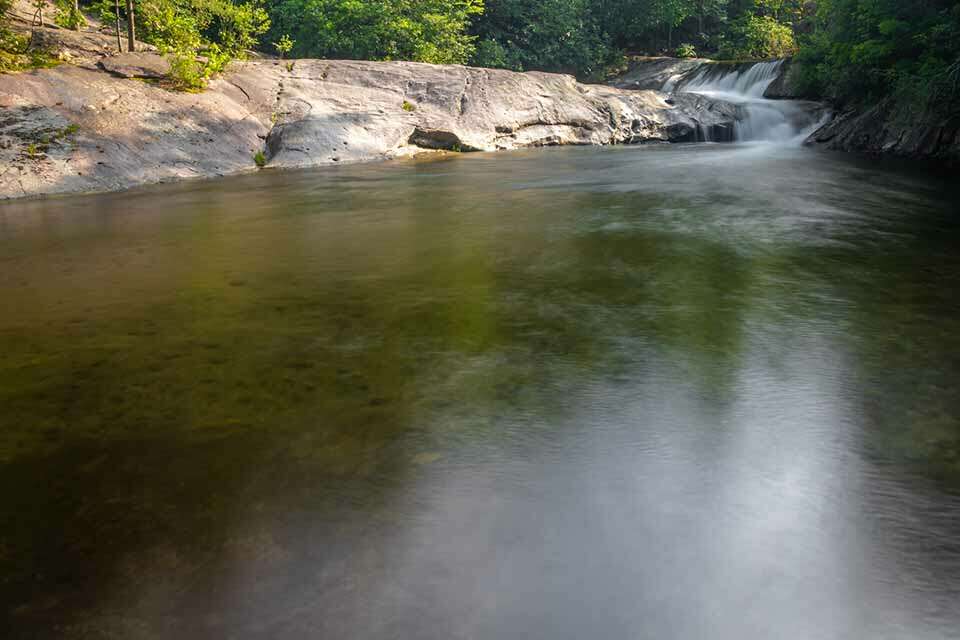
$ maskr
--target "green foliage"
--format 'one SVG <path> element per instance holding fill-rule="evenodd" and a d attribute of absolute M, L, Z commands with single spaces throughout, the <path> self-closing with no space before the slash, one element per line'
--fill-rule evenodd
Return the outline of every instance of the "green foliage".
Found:
<path fill-rule="evenodd" d="M 263 168 L 266 164 L 266 159 L 265 155 L 262 151 L 258 151 L 254 154 L 253 158 L 255 165 L 259 168 Z"/>
<path fill-rule="evenodd" d="M 5 29 L 0 24 L 0 73 L 14 71 L 24 68 L 27 58 L 25 54 L 28 44 L 28 39 L 13 33 Z"/>
<path fill-rule="evenodd" d="M 273 43 L 274 47 L 281 59 L 292 50 L 295 43 L 287 34 L 283 34 L 278 41 Z"/>
<path fill-rule="evenodd" d="M 205 64 L 191 51 L 172 50 L 166 54 L 170 65 L 170 77 L 173 87 L 182 91 L 193 92 L 201 91 L 206 85 L 212 74 L 207 69 Z"/>
<path fill-rule="evenodd" d="M 21 56 L 26 47 L 26 43 L 24 39 L 16 35 L 8 28 L 6 20 L 6 13 L 12 5 L 12 0 L 0 0 L 0 73 L 11 71 L 18 69 L 22 61 Z"/>
<path fill-rule="evenodd" d="M 474 53 L 471 59 L 471 64 L 481 67 L 500 68 L 508 68 L 509 66 L 507 49 L 495 40 L 489 39 L 485 39 L 478 42 Z"/>
<path fill-rule="evenodd" d="M 602 77 L 626 52 L 659 55 L 691 56 L 696 54 L 740 58 L 762 58 L 792 55 L 796 49 L 793 31 L 805 24 L 808 1 L 803 0 L 486 0 L 486 12 L 474 21 L 471 32 L 480 38 L 472 64 L 521 70 L 534 69 L 571 72 L 586 79 Z"/>
<path fill-rule="evenodd" d="M 57 25 L 67 29 L 78 30 L 87 24 L 86 18 L 72 0 L 55 0 L 56 11 L 55 22 Z"/>
<path fill-rule="evenodd" d="M 902 119 L 934 115 L 940 117 L 960 116 L 960 4 L 953 0 L 822 0 L 818 7 L 813 32 L 804 38 L 798 60 L 802 66 L 801 83 L 807 93 L 829 98 L 842 105 L 863 106 L 891 100 Z"/>
<path fill-rule="evenodd" d="M 61 62 L 44 49 L 30 47 L 30 36 L 15 33 L 0 22 L 0 73 L 7 73 L 33 69 L 53 67 Z"/>
<path fill-rule="evenodd" d="M 258 1 L 236 3 L 229 0 L 138 0 L 136 14 L 138 38 L 156 46 L 161 53 L 167 57 L 171 66 L 170 79 L 173 87 L 181 90 L 198 91 L 204 88 L 211 77 L 222 71 L 232 59 L 245 57 L 247 51 L 256 46 L 259 37 L 269 29 L 269 17 Z M 107 24 L 114 22 L 114 6 L 112 0 L 102 0 L 96 7 Z"/>
<path fill-rule="evenodd" d="M 732 24 L 727 41 L 721 49 L 718 57 L 728 59 L 757 59 L 780 58 L 794 55 L 797 50 L 791 27 L 781 23 L 771 16 L 748 15 Z"/>
<path fill-rule="evenodd" d="M 402 104 L 402 109 L 407 112 L 412 112 L 416 110 L 416 106 L 408 101 L 404 100 Z"/>
<path fill-rule="evenodd" d="M 228 0 L 140 0 L 137 15 L 139 33 L 143 39 L 164 51 L 184 51 L 189 49 L 200 52 L 215 45 L 219 51 L 233 57 L 241 57 L 257 44 L 259 36 L 266 32 L 270 24 L 268 14 L 258 2 L 233 3 Z"/>
<path fill-rule="evenodd" d="M 592 9 L 596 3 L 589 0 L 486 0 L 486 12 L 477 22 L 473 31 L 481 40 L 472 63 L 481 66 L 496 66 L 520 71 L 533 69 L 574 73 L 581 76 L 596 76 L 613 56 L 613 51 L 606 41 Z"/>
<path fill-rule="evenodd" d="M 293 49 L 297 56 L 381 60 L 410 60 L 434 63 L 465 63 L 474 52 L 474 38 L 465 33 L 470 19 L 483 11 L 483 0 L 268 0 L 267 7 L 273 27 L 269 34 L 277 40 L 285 34 L 295 37 Z"/>

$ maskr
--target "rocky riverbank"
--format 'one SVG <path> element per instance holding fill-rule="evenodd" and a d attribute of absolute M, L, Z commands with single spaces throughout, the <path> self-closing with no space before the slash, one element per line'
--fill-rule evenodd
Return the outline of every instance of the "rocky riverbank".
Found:
<path fill-rule="evenodd" d="M 960 117 L 937 117 L 907 118 L 897 112 L 896 105 L 890 100 L 865 111 L 852 110 L 839 115 L 808 138 L 808 143 L 833 150 L 855 152 L 932 161 L 953 167 L 960 164 Z"/>
<path fill-rule="evenodd" d="M 742 107 L 681 90 L 685 83 L 703 74 L 735 72 L 739 67 L 702 60 L 648 59 L 636 62 L 626 74 L 607 85 L 584 85 L 565 75 L 411 63 L 314 60 L 257 60 L 235 63 L 203 93 L 182 93 L 165 88 L 166 61 L 153 52 L 113 54 L 107 34 L 35 28 L 33 38 L 65 62 L 56 68 L 0 76 L 0 199 L 117 190 L 143 184 L 235 174 L 265 167 L 301 167 L 387 159 L 431 152 L 495 151 L 547 145 L 597 145 L 732 139 L 736 123 L 746 118 Z M 807 143 L 845 151 L 861 151 L 956 161 L 960 156 L 960 125 L 955 122 L 893 125 L 889 109 L 881 107 L 866 113 L 843 114 L 810 136 Z M 766 91 L 773 98 L 796 97 L 790 62 Z"/>
<path fill-rule="evenodd" d="M 314 60 L 259 60 L 235 63 L 202 93 L 182 93 L 163 88 L 165 62 L 153 52 L 105 56 L 85 42 L 82 52 L 70 51 L 68 38 L 51 37 L 49 28 L 38 36 L 65 48 L 57 54 L 70 62 L 51 69 L 0 76 L 0 198 L 116 190 L 142 184 L 232 174 L 267 167 L 299 167 L 378 160 L 436 151 L 491 151 L 564 144 L 595 145 L 696 140 L 701 130 L 730 130 L 740 113 L 736 106 L 696 96 L 669 97 L 653 91 L 626 91 L 603 85 L 584 85 L 565 75 L 409 63 Z"/>

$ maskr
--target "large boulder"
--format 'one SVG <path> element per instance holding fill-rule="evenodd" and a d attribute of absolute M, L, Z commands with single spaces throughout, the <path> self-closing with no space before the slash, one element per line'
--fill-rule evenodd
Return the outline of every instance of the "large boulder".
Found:
<path fill-rule="evenodd" d="M 125 52 L 103 58 L 98 62 L 98 66 L 109 73 L 122 78 L 162 79 L 168 76 L 170 71 L 170 64 L 163 56 L 152 52 Z"/>
<path fill-rule="evenodd" d="M 571 76 L 533 72 L 521 74 L 509 71 L 412 63 L 384 63 L 308 60 L 295 62 L 289 75 L 278 78 L 283 87 L 278 94 L 277 124 L 267 138 L 268 157 L 272 166 L 300 166 L 408 155 L 426 150 L 490 151 L 552 145 L 596 145 L 688 139 L 687 130 L 733 124 L 739 113 L 734 106 L 715 107 L 715 101 L 688 99 L 670 104 L 662 94 L 651 92 L 626 92 L 603 86 L 578 84 Z M 242 85 L 247 73 L 237 73 L 230 80 Z"/>

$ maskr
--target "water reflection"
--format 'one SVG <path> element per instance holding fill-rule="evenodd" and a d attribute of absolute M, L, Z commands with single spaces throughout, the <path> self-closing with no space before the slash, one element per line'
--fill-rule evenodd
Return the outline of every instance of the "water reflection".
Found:
<path fill-rule="evenodd" d="M 0 498 L 0 564 L 8 637 L 305 637 L 528 638 L 634 637 L 943 638 L 960 628 L 960 515 L 956 378 L 958 257 L 949 189 L 936 181 L 798 149 L 726 146 L 556 151 L 255 176 L 118 195 L 10 204 L 0 207 L 0 293 L 9 304 L 0 319 Z"/>

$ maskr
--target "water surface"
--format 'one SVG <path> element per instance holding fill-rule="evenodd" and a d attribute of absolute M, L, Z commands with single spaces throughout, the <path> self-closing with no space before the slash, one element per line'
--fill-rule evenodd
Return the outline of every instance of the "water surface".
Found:
<path fill-rule="evenodd" d="M 815 639 L 960 637 L 960 230 L 954 187 L 920 173 L 802 149 L 731 145 L 549 150 L 258 175 L 123 193 L 0 205 L 0 633 L 4 638 L 392 638 L 417 639 L 748 638 Z"/>

